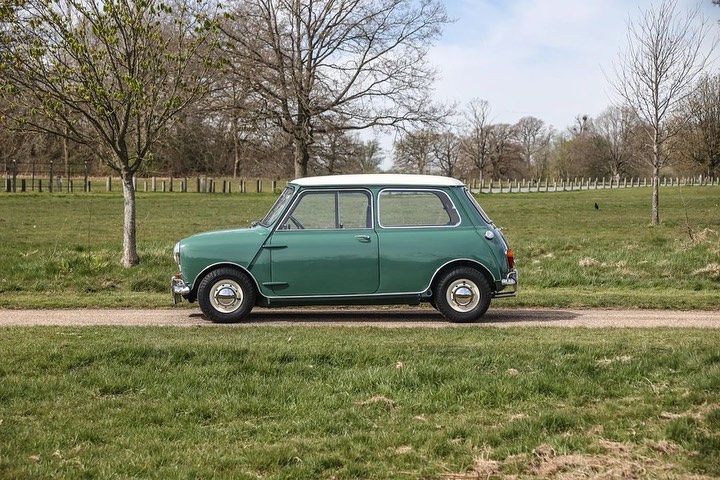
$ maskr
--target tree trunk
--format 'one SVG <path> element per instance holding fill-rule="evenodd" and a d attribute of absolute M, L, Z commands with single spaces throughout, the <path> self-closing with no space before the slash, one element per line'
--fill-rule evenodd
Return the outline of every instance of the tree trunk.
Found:
<path fill-rule="evenodd" d="M 652 207 L 651 220 L 651 225 L 659 225 L 660 221 L 659 212 L 659 197 L 660 175 L 660 168 L 662 159 L 661 154 L 661 143 L 658 128 L 654 128 L 653 146 L 653 155 L 652 159 L 653 175 Z"/>
<path fill-rule="evenodd" d="M 131 267 L 139 264 L 140 260 L 137 253 L 136 236 L 136 207 L 135 190 L 133 182 L 134 173 L 123 169 L 121 173 L 123 186 L 124 208 L 123 250 L 123 255 L 121 263 L 124 267 Z"/>
<path fill-rule="evenodd" d="M 302 178 L 307 176 L 308 172 L 308 165 L 310 156 L 309 153 L 309 145 L 305 140 L 296 138 L 295 141 L 294 157 L 295 175 L 296 178 Z"/>
<path fill-rule="evenodd" d="M 238 134 L 238 120 L 237 115 L 233 115 L 232 123 L 231 128 L 232 128 L 233 144 L 233 179 L 236 179 L 238 176 L 240 168 L 240 148 Z"/>
<path fill-rule="evenodd" d="M 660 177 L 659 173 L 660 171 L 659 167 L 655 166 L 653 167 L 652 194 L 652 212 L 651 225 L 659 225 L 660 221 L 659 212 L 659 195 Z"/>

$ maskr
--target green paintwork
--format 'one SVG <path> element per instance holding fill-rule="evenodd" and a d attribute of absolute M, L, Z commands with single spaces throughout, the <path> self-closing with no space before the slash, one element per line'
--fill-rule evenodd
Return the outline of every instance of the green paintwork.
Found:
<path fill-rule="evenodd" d="M 416 303 L 430 298 L 432 281 L 441 268 L 464 262 L 482 271 L 490 280 L 494 295 L 504 288 L 500 281 L 510 274 L 506 258 L 507 245 L 499 229 L 486 222 L 467 197 L 462 186 L 448 186 L 408 187 L 385 185 L 343 187 L 323 186 L 304 187 L 295 185 L 294 200 L 284 209 L 292 212 L 304 192 L 319 194 L 312 199 L 325 201 L 332 197 L 323 196 L 325 191 L 356 191 L 360 188 L 369 193 L 371 205 L 365 226 L 354 224 L 348 229 L 338 221 L 336 228 L 320 229 L 296 229 L 283 212 L 272 225 L 204 233 L 180 241 L 181 273 L 192 292 L 187 298 L 193 301 L 198 283 L 207 272 L 220 265 L 233 265 L 241 268 L 251 275 L 258 288 L 259 305 L 363 304 L 388 303 Z M 459 225 L 421 226 L 384 228 L 379 224 L 380 192 L 390 187 L 394 190 L 431 190 L 444 192 L 443 198 L 449 198 L 457 213 L 449 223 L 459 216 Z M 484 237 L 487 231 L 493 232 L 490 239 Z M 356 204 L 353 208 L 357 211 L 364 206 Z M 418 210 L 413 210 L 409 216 L 416 215 Z"/>

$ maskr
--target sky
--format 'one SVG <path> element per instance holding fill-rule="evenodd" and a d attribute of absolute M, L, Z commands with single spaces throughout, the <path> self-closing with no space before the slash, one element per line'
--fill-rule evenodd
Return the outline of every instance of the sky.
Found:
<path fill-rule="evenodd" d="M 515 123 L 524 116 L 534 116 L 561 131 L 572 125 L 577 115 L 595 117 L 611 104 L 609 77 L 614 79 L 613 64 L 626 45 L 629 18 L 636 18 L 652 4 L 658 4 L 660 0 L 444 0 L 448 15 L 456 21 L 445 26 L 443 34 L 429 51 L 429 62 L 439 69 L 439 79 L 435 86 L 435 98 L 446 103 L 456 103 L 461 107 L 474 98 L 489 101 L 493 123 Z M 699 5 L 704 15 L 714 22 L 712 34 L 720 33 L 720 7 L 713 5 L 711 0 L 677 0 L 680 13 Z M 388 158 L 382 165 L 387 168 L 391 162 Z"/>
<path fill-rule="evenodd" d="M 611 103 L 608 77 L 613 78 L 613 64 L 627 43 L 628 18 L 637 17 L 657 0 L 542 0 L 446 0 L 445 4 L 450 17 L 457 20 L 446 26 L 442 37 L 430 51 L 430 62 L 440 70 L 440 79 L 436 85 L 436 96 L 462 105 L 474 97 L 487 100 L 497 121 L 514 123 L 524 116 L 534 116 L 561 130 L 571 124 L 577 115 L 596 116 Z M 704 15 L 716 22 L 720 18 L 720 7 L 713 5 L 711 0 L 677 0 L 680 12 L 700 4 Z M 720 34 L 720 24 L 713 31 Z"/>

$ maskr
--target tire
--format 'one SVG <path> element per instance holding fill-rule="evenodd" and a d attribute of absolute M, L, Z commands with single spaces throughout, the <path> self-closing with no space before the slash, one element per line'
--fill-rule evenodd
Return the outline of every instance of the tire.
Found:
<path fill-rule="evenodd" d="M 256 298 L 256 291 L 250 278 L 240 270 L 228 267 L 224 267 L 211 272 L 202 279 L 198 288 L 198 302 L 201 309 L 206 318 L 216 323 L 235 323 L 244 320 L 249 314 L 255 304 Z"/>
<path fill-rule="evenodd" d="M 477 270 L 467 267 L 463 267 L 451 271 L 441 277 L 438 283 L 434 296 L 434 302 L 437 310 L 451 322 L 458 323 L 465 323 L 477 321 L 489 308 L 492 293 L 488 282 L 484 275 Z"/>

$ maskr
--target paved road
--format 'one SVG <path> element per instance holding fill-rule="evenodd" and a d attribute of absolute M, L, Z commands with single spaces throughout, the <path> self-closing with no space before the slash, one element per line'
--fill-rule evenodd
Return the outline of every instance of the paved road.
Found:
<path fill-rule="evenodd" d="M 621 327 L 645 328 L 660 327 L 720 328 L 720 311 L 613 310 L 527 309 L 491 309 L 479 323 L 461 325 L 448 323 L 435 311 L 427 308 L 358 309 L 354 308 L 330 309 L 255 309 L 246 322 L 232 325 L 217 325 L 205 320 L 197 309 L 90 309 L 68 310 L 0 310 L 0 327 L 45 325 L 62 326 L 90 326 L 105 325 L 128 326 L 170 326 L 183 327 L 206 326 L 239 327 L 268 326 L 344 326 L 348 327 L 367 326 L 394 328 L 412 327 L 435 328 L 522 327 L 582 327 L 586 328 Z"/>

